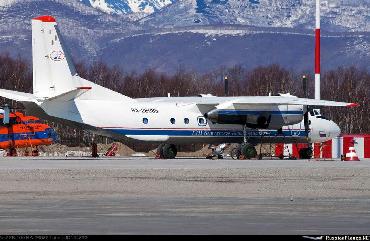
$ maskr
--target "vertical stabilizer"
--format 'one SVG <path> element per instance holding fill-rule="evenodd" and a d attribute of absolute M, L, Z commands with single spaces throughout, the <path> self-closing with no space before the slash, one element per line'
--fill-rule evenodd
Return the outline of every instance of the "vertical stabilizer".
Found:
<path fill-rule="evenodd" d="M 74 89 L 79 86 L 78 79 L 73 77 L 77 73 L 71 59 L 64 46 L 55 19 L 51 16 L 41 16 L 36 18 L 32 19 L 32 44 L 33 66 L 33 94 L 38 98 L 50 98 L 65 93 Z"/>

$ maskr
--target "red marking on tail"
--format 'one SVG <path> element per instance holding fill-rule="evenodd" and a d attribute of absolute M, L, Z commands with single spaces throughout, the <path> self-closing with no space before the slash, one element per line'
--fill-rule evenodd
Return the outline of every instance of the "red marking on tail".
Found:
<path fill-rule="evenodd" d="M 39 20 L 43 22 L 56 22 L 55 18 L 52 16 L 40 16 L 32 19 L 35 20 Z"/>
<path fill-rule="evenodd" d="M 357 103 L 349 103 L 351 104 L 347 104 L 347 107 L 353 108 L 351 107 L 356 107 L 361 106 Z"/>

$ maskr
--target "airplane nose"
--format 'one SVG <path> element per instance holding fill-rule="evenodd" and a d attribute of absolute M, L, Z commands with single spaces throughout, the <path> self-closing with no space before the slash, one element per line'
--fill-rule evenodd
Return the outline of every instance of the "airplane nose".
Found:
<path fill-rule="evenodd" d="M 330 136 L 334 138 L 334 137 L 338 137 L 341 133 L 340 127 L 335 123 L 336 122 L 331 121 Z"/>

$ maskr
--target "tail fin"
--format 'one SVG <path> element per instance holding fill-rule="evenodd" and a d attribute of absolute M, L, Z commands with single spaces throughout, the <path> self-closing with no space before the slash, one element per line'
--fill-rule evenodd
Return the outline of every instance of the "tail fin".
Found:
<path fill-rule="evenodd" d="M 50 98 L 75 89 L 79 84 L 73 76 L 76 75 L 76 71 L 71 59 L 64 47 L 61 36 L 58 31 L 56 22 L 54 18 L 50 16 L 41 16 L 36 18 L 32 19 L 32 42 L 33 64 L 33 94 L 39 98 Z"/>
<path fill-rule="evenodd" d="M 75 90 L 84 89 L 91 89 L 88 93 L 84 94 L 84 98 L 91 99 L 101 99 L 130 100 L 132 99 L 114 91 L 98 85 L 82 78 L 78 76 L 71 58 L 63 43 L 62 37 L 57 27 L 57 24 L 55 18 L 51 16 L 42 16 L 32 19 L 32 42 L 33 64 L 33 93 L 36 98 L 40 100 L 44 99 L 52 99 L 53 97 L 64 96 L 65 93 L 75 93 Z"/>

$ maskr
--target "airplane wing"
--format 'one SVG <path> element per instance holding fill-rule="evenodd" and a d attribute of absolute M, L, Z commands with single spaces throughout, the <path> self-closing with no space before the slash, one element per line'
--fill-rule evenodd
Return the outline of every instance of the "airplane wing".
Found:
<path fill-rule="evenodd" d="M 311 99 L 301 98 L 297 98 L 297 99 L 289 101 L 288 102 L 287 104 L 296 105 L 301 105 L 320 106 L 327 106 L 346 107 L 356 107 L 360 105 L 357 103 L 338 102 L 334 101 L 322 100 Z"/>
<path fill-rule="evenodd" d="M 237 97 L 234 99 L 228 100 L 214 105 L 216 109 L 242 108 L 254 106 L 258 106 L 281 105 L 293 105 L 316 106 L 324 106 L 351 107 L 355 107 L 360 104 L 354 103 L 340 102 L 324 100 L 309 99 L 305 98 L 300 98 L 292 96 L 291 97 L 275 96 L 268 96 L 264 97 L 260 96 L 252 96 L 250 97 Z M 211 106 L 215 103 L 197 103 L 198 106 L 206 105 Z"/>
<path fill-rule="evenodd" d="M 296 124 L 302 121 L 306 110 L 303 106 L 342 106 L 353 107 L 359 105 L 355 103 L 338 102 L 332 101 L 300 98 L 290 95 L 288 96 L 251 96 L 228 98 L 221 101 L 213 107 L 209 106 L 210 103 L 196 103 L 200 111 L 203 106 L 203 112 L 205 117 L 214 123 L 225 124 L 245 124 L 252 128 L 271 129 L 278 129 L 285 125 L 291 125 Z M 208 105 L 208 109 L 204 108 Z"/>

